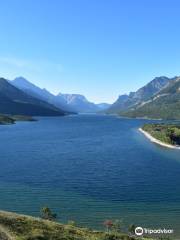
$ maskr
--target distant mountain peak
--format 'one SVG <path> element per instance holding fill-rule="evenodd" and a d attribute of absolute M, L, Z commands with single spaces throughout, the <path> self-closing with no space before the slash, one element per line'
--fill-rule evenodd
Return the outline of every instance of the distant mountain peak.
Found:
<path fill-rule="evenodd" d="M 12 81 L 24 83 L 28 83 L 33 84 L 30 82 L 25 78 L 21 76 L 19 77 L 17 77 Z"/>
<path fill-rule="evenodd" d="M 27 81 L 25 82 L 29 81 L 22 76 L 19 76 L 17 77 L 13 80 L 18 80 Z"/>
<path fill-rule="evenodd" d="M 34 87 L 35 88 L 40 88 L 38 87 L 34 84 L 29 81 L 25 78 L 21 76 L 16 78 L 11 82 L 22 90 L 24 88 L 30 88 Z"/>
<path fill-rule="evenodd" d="M 85 96 L 84 96 L 81 94 L 76 94 L 72 93 L 74 94 L 62 93 L 60 93 L 57 95 L 63 97 L 65 101 L 70 102 L 75 100 L 78 101 L 76 100 L 83 101 L 88 101 Z"/>

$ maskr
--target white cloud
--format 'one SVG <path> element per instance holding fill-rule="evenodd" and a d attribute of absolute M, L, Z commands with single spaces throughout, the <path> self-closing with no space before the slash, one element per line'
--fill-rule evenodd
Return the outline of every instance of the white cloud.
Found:
<path fill-rule="evenodd" d="M 6 57 L 0 57 L 0 63 L 3 64 L 11 65 L 16 67 L 20 68 L 24 67 L 28 65 L 27 61 L 20 59 L 14 58 L 10 57 L 12 58 Z"/>
<path fill-rule="evenodd" d="M 59 72 L 59 73 L 63 71 L 63 67 L 62 64 L 53 62 L 48 60 L 32 60 L 22 59 L 14 57 L 0 57 L 0 65 L 7 66 L 5 67 L 15 68 L 20 71 L 22 70 L 29 71 L 37 72 L 39 73 L 47 71 L 47 69 L 51 70 L 52 71 Z"/>

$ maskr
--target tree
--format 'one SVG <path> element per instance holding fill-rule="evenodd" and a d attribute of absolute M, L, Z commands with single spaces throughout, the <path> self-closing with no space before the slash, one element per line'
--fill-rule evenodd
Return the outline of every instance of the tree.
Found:
<path fill-rule="evenodd" d="M 57 214 L 52 212 L 50 208 L 48 207 L 43 207 L 41 210 L 41 217 L 46 220 L 54 221 L 57 217 Z"/>
<path fill-rule="evenodd" d="M 119 219 L 112 221 L 113 220 L 108 220 L 104 221 L 103 225 L 104 225 L 109 233 L 110 229 L 112 231 L 115 233 L 120 233 L 122 229 L 123 220 L 122 222 L 122 220 L 118 220 Z"/>
<path fill-rule="evenodd" d="M 112 229 L 113 225 L 113 224 L 112 220 L 107 220 L 103 222 L 103 224 L 106 228 L 108 232 Z"/>

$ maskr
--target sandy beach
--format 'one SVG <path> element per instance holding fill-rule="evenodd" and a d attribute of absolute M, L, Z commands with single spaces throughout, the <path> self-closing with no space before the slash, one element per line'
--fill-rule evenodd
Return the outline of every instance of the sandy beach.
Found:
<path fill-rule="evenodd" d="M 174 146 L 170 144 L 163 143 L 163 142 L 157 139 L 152 136 L 147 132 L 145 131 L 141 128 L 139 128 L 139 131 L 143 133 L 150 141 L 162 146 L 168 148 L 175 149 L 179 149 L 180 151 L 180 147 L 176 146 Z"/>

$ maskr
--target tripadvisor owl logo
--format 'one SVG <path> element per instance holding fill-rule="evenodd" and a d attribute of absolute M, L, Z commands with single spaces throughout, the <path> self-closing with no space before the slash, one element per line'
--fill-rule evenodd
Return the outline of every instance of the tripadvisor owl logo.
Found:
<path fill-rule="evenodd" d="M 135 230 L 135 234 L 138 236 L 142 236 L 144 231 L 143 232 L 143 228 L 141 227 L 136 227 Z"/>

